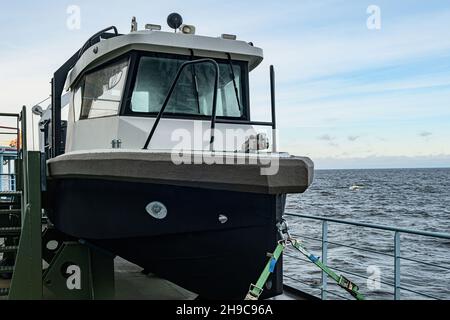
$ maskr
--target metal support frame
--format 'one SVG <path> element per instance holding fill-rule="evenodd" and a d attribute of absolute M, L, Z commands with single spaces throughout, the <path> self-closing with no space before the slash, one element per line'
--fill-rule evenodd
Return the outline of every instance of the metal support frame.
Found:
<path fill-rule="evenodd" d="M 68 299 L 114 299 L 114 256 L 85 244 L 74 242 L 65 235 L 58 234 L 50 229 L 42 234 L 41 177 L 41 152 L 27 151 L 26 118 L 26 111 L 25 106 L 20 114 L 21 136 L 21 151 L 14 167 L 17 177 L 17 190 L 21 191 L 21 199 L 20 222 L 18 215 L 15 227 L 20 227 L 20 237 L 15 262 L 13 268 L 12 277 L 8 297 L 11 300 Z M 70 274 L 70 270 L 79 270 L 79 285 L 71 286 L 69 282 L 78 274 Z M 47 246 L 51 240 L 57 240 L 58 244 L 53 253 Z M 44 259 L 50 266 L 43 272 L 42 265 Z M 3 227 L 10 227 L 7 220 Z"/>
<path fill-rule="evenodd" d="M 56 300 L 98 300 L 113 299 L 115 294 L 114 275 L 114 257 L 101 251 L 92 249 L 77 242 L 65 242 L 58 250 L 44 274 L 44 298 Z"/>
<path fill-rule="evenodd" d="M 28 200 L 25 205 L 19 249 L 10 291 L 9 299 L 16 300 L 59 299 L 114 299 L 114 257 L 101 251 L 92 249 L 85 245 L 75 242 L 66 242 L 58 245 L 58 250 L 49 262 L 49 266 L 43 275 L 42 270 L 42 244 L 40 199 L 39 160 L 40 152 L 30 152 L 28 156 L 29 165 L 26 172 L 29 177 Z M 79 275 L 80 287 L 71 288 L 68 283 L 71 275 L 63 272 L 74 266 L 80 271 Z M 47 244 L 52 237 L 45 237 Z"/>
<path fill-rule="evenodd" d="M 9 295 L 9 299 L 16 300 L 36 300 L 42 298 L 42 274 L 41 231 L 41 203 L 40 180 L 40 152 L 24 152 L 24 162 L 23 176 L 27 178 L 23 189 L 22 204 L 22 229 L 12 281 Z"/>

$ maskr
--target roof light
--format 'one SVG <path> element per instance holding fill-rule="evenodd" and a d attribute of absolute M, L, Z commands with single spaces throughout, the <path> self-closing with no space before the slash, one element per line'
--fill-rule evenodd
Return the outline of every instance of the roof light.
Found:
<path fill-rule="evenodd" d="M 195 34 L 196 29 L 195 26 L 191 25 L 185 25 L 187 24 L 180 26 L 180 31 L 181 29 L 182 33 L 187 34 Z"/>
<path fill-rule="evenodd" d="M 228 34 L 222 34 L 221 37 L 222 39 L 231 40 L 236 40 L 237 38 L 237 36 L 236 35 Z"/>
<path fill-rule="evenodd" d="M 161 25 L 151 24 L 146 24 L 145 27 L 146 30 L 155 31 L 160 31 L 162 29 Z"/>

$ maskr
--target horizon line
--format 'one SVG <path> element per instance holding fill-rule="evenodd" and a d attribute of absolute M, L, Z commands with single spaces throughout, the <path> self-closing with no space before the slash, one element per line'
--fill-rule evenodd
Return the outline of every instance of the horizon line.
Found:
<path fill-rule="evenodd" d="M 413 169 L 411 170 L 438 169 L 450 169 L 450 166 L 438 166 L 434 167 L 398 167 L 368 168 L 318 168 L 314 170 L 316 171 L 320 171 L 339 170 L 406 170 Z"/>

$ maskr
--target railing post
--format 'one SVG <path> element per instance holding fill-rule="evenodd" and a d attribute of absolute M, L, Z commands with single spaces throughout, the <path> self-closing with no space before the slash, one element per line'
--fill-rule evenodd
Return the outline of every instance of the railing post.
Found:
<path fill-rule="evenodd" d="M 398 232 L 395 232 L 394 245 L 394 260 L 395 258 L 394 265 L 394 298 L 395 300 L 399 300 L 401 299 L 400 278 L 400 263 L 401 257 L 400 236 L 400 232 L 396 231 Z"/>
<path fill-rule="evenodd" d="M 29 179 L 28 172 L 28 160 L 27 137 L 27 123 L 26 108 L 24 105 L 20 114 L 21 132 L 20 138 L 20 142 L 22 161 L 21 165 L 22 165 L 21 171 L 22 185 L 22 228 L 25 220 L 25 209 L 28 203 L 28 196 L 29 188 L 28 177 Z"/>
<path fill-rule="evenodd" d="M 322 264 L 327 265 L 328 242 L 328 226 L 327 221 L 323 221 L 322 224 Z M 323 270 L 322 274 L 322 278 L 321 299 L 323 300 L 327 300 L 327 286 L 328 276 Z"/>
<path fill-rule="evenodd" d="M 271 65 L 270 68 L 270 76 L 271 98 L 271 103 L 272 125 L 272 152 L 274 153 L 278 152 L 277 139 L 278 139 L 277 134 L 276 112 L 276 106 L 275 85 L 275 70 L 273 65 Z"/>

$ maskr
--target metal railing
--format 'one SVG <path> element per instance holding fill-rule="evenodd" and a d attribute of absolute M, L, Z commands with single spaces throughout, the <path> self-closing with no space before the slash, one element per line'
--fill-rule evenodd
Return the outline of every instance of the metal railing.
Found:
<path fill-rule="evenodd" d="M 431 262 L 410 257 L 403 256 L 401 252 L 401 235 L 420 236 L 442 241 L 450 240 L 450 233 L 446 233 L 423 231 L 352 221 L 290 213 L 284 215 L 293 219 L 298 217 L 302 223 L 314 221 L 321 223 L 321 238 L 302 235 L 294 235 L 297 239 L 301 240 L 305 239 L 320 244 L 322 255 L 321 259 L 323 263 L 329 266 L 332 270 L 356 277 L 354 280 L 360 279 L 371 280 L 368 276 L 357 272 L 351 271 L 346 267 L 337 266 L 328 264 L 329 252 L 329 247 L 350 249 L 356 252 L 357 251 L 388 257 L 393 260 L 393 270 L 392 281 L 379 280 L 380 284 L 392 288 L 392 293 L 394 300 L 400 300 L 402 291 L 404 291 L 422 298 L 437 300 L 443 299 L 441 297 L 425 292 L 430 287 L 430 283 L 419 278 L 417 281 L 423 283 L 423 290 L 419 290 L 404 286 L 401 281 L 402 275 L 402 270 L 401 266 L 403 261 L 441 270 L 447 276 L 450 283 L 450 265 L 440 264 L 433 256 Z M 393 239 L 391 243 L 393 248 L 392 253 L 379 250 L 372 248 L 364 248 L 350 244 L 329 240 L 330 233 L 328 228 L 332 224 L 350 227 L 350 226 L 372 231 L 377 230 L 391 233 Z M 326 300 L 329 294 L 342 299 L 348 299 L 344 292 L 341 294 L 328 290 L 328 276 L 322 271 L 320 290 L 320 298 Z M 307 282 L 285 274 L 285 278 L 291 281 L 309 287 Z M 287 253 L 285 257 L 309 263 L 307 260 Z M 445 278 L 442 274 L 440 280 L 444 282 Z M 450 253 L 447 258 L 450 262 Z M 377 243 L 372 246 L 377 248 Z M 368 297 L 370 300 L 370 291 Z M 430 254 L 429 250 L 426 254 Z M 448 296 L 450 292 L 446 292 Z"/>
<path fill-rule="evenodd" d="M 15 191 L 16 189 L 16 174 L 12 173 L 8 173 L 6 174 L 2 173 L 1 175 L 0 173 L 0 192 L 7 191 Z"/>
<path fill-rule="evenodd" d="M 3 132 L 5 131 L 0 132 L 0 135 L 6 135 L 10 136 L 11 135 L 16 137 L 16 145 L 15 150 L 16 148 L 17 157 L 19 157 L 19 152 L 21 140 L 20 121 L 20 114 L 10 113 L 0 113 L 0 118 L 10 118 L 15 119 L 15 121 L 16 127 L 8 127 L 0 126 L 1 130 L 6 130 L 6 132 Z"/>
<path fill-rule="evenodd" d="M 5 136 L 9 139 L 15 138 L 15 145 L 3 146 L 0 150 L 0 192 L 11 191 L 16 191 L 16 179 L 15 168 L 11 165 L 14 161 L 16 159 L 20 158 L 20 145 L 23 139 L 21 138 L 20 114 L 10 113 L 0 113 L 0 117 L 2 120 L 7 119 L 14 121 L 15 127 L 10 124 L 4 125 L 3 120 L 0 124 L 0 136 Z M 5 159 L 8 164 L 8 168 L 6 172 L 2 171 Z"/>
<path fill-rule="evenodd" d="M 190 65 L 194 66 L 197 64 L 212 64 L 214 68 L 215 72 L 214 83 L 213 100 L 211 120 L 211 136 L 210 143 L 211 151 L 214 151 L 214 133 L 216 121 L 217 101 L 217 96 L 219 81 L 219 74 L 220 72 L 218 63 L 214 59 L 204 58 L 206 59 L 201 59 L 189 61 L 184 63 L 180 66 L 163 104 L 160 111 L 157 116 L 154 124 L 143 148 L 145 151 L 149 146 L 157 127 L 177 85 L 180 78 L 184 69 Z"/>

